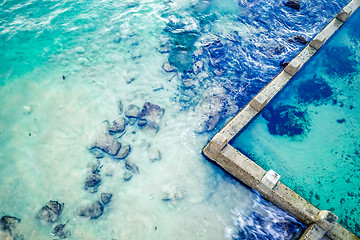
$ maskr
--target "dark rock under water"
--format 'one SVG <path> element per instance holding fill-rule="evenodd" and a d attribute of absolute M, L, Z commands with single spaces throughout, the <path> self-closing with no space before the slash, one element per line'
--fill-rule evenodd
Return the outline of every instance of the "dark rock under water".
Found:
<path fill-rule="evenodd" d="M 64 207 L 64 203 L 60 203 L 57 201 L 50 200 L 46 205 L 39 210 L 35 217 L 40 220 L 53 223 L 53 222 L 57 221 L 62 212 Z"/>
<path fill-rule="evenodd" d="M 76 212 L 78 216 L 84 217 L 92 219 L 96 219 L 100 217 L 103 213 L 104 208 L 100 202 L 99 201 L 95 201 L 95 202 L 79 207 Z"/>
<path fill-rule="evenodd" d="M 91 146 L 90 149 L 97 148 L 98 148 L 107 153 L 111 155 L 116 155 L 118 152 L 121 146 L 121 145 L 108 131 L 98 136 L 98 137 L 95 141 Z"/>
<path fill-rule="evenodd" d="M 119 118 L 115 120 L 111 123 L 109 130 L 111 133 L 115 133 L 122 132 L 124 131 L 127 123 L 125 119 L 123 118 Z"/>
<path fill-rule="evenodd" d="M 324 63 L 326 67 L 326 69 L 329 75 L 333 75 L 334 73 L 340 76 L 345 76 L 349 75 L 358 71 L 357 69 L 358 63 L 354 57 L 354 52 L 352 48 L 350 47 L 345 46 L 341 46 L 337 47 L 332 46 L 325 49 L 324 50 L 326 54 L 325 59 L 326 57 L 326 61 Z M 338 57 L 341 56 L 345 56 L 341 58 Z"/>
<path fill-rule="evenodd" d="M 129 154 L 131 150 L 131 149 L 130 145 L 126 145 L 122 146 L 117 155 L 113 157 L 116 159 L 122 159 L 126 158 Z"/>
<path fill-rule="evenodd" d="M 100 185 L 101 181 L 101 176 L 98 174 L 96 173 L 94 173 L 90 175 L 86 178 L 85 183 L 85 188 L 94 187 L 96 187 Z"/>
<path fill-rule="evenodd" d="M 58 237 L 59 239 L 63 239 L 68 237 L 70 234 L 70 232 L 65 229 L 67 223 L 63 224 L 59 224 L 55 226 L 51 234 L 54 236 Z"/>
<path fill-rule="evenodd" d="M 280 105 L 275 107 L 269 106 L 264 109 L 262 116 L 267 120 L 267 124 L 270 134 L 284 136 L 293 137 L 305 134 L 308 130 L 310 126 L 308 116 L 306 112 L 301 110 L 297 107 L 289 105 Z"/>
<path fill-rule="evenodd" d="M 315 76 L 313 78 L 301 83 L 298 87 L 297 89 L 297 93 L 301 102 L 303 102 L 307 104 L 312 104 L 319 105 L 327 102 L 333 94 L 333 91 L 331 87 L 327 84 L 325 80 L 324 80 Z"/>
<path fill-rule="evenodd" d="M 150 161 L 152 162 L 159 161 L 161 160 L 162 156 L 159 150 L 156 148 L 149 146 L 148 145 L 147 152 L 148 156 Z"/>
<path fill-rule="evenodd" d="M 130 171 L 134 173 L 140 173 L 138 166 L 133 162 L 128 160 L 127 160 L 125 164 L 125 168 Z"/>
<path fill-rule="evenodd" d="M 162 117 L 164 114 L 164 109 L 157 105 L 149 102 L 145 102 L 143 107 L 139 115 L 139 118 L 147 120 L 149 122 L 159 122 Z"/>
<path fill-rule="evenodd" d="M 11 216 L 3 216 L 0 221 L 0 226 L 2 231 L 3 230 L 12 234 L 13 230 L 16 228 L 17 224 L 21 222 L 21 219 Z"/>
<path fill-rule="evenodd" d="M 298 10 L 300 9 L 300 1 L 298 0 L 289 0 L 285 3 L 285 7 L 286 6 L 293 9 Z"/>
<path fill-rule="evenodd" d="M 294 37 L 294 40 L 299 43 L 303 45 L 306 45 L 308 41 L 307 41 L 305 37 L 300 35 L 298 35 Z"/>
<path fill-rule="evenodd" d="M 133 104 L 129 105 L 127 109 L 125 111 L 125 116 L 129 118 L 138 118 L 138 117 L 140 113 L 140 108 L 137 106 Z"/>
<path fill-rule="evenodd" d="M 110 193 L 102 193 L 101 195 L 101 199 L 104 204 L 108 204 L 110 202 L 113 195 Z"/>

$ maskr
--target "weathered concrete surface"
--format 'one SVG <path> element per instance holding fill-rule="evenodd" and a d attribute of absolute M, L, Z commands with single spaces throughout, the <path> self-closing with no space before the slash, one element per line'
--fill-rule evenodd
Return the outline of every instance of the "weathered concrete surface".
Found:
<path fill-rule="evenodd" d="M 326 233 L 326 236 L 331 239 L 334 240 L 359 240 L 359 238 L 357 237 L 348 230 L 342 226 L 338 223 L 336 223 L 336 224 L 332 230 Z"/>
<path fill-rule="evenodd" d="M 341 20 L 339 21 L 345 22 L 351 15 L 352 11 L 353 10 L 348 7 L 346 7 L 340 11 L 336 17 L 336 19 Z"/>
<path fill-rule="evenodd" d="M 230 145 L 228 144 L 217 154 L 212 154 L 211 145 L 207 145 L 203 150 L 204 154 L 217 163 L 235 177 L 250 187 L 255 189 L 258 191 L 267 199 L 305 224 L 309 225 L 314 222 L 320 210 L 315 207 L 293 191 L 288 187 L 279 181 L 273 189 L 261 181 L 266 172 L 266 171 Z"/>
<path fill-rule="evenodd" d="M 316 224 L 312 224 L 307 228 L 299 240 L 315 240 L 322 239 L 322 238 L 325 234 L 325 230 L 320 227 Z"/>
<path fill-rule="evenodd" d="M 319 240 L 325 234 L 330 239 L 338 240 L 342 239 L 347 240 L 357 240 L 358 238 L 346 229 L 336 222 L 337 218 L 335 215 L 328 211 L 321 211 L 314 206 L 299 195 L 280 181 L 277 181 L 275 187 L 267 184 L 262 181 L 267 172 L 240 152 L 227 143 L 227 140 L 223 135 L 217 134 L 217 141 L 211 140 L 207 146 L 203 149 L 203 153 L 208 157 L 215 162 L 232 175 L 250 187 L 259 191 L 262 196 L 293 216 L 306 225 L 311 226 L 316 223 L 316 227 L 312 227 L 311 232 L 307 233 L 309 235 L 304 240 L 316 239 Z M 211 148 L 215 146 L 216 150 Z M 318 229 L 318 233 L 314 231 Z M 314 237 L 316 236 L 321 236 L 318 238 Z"/>
<path fill-rule="evenodd" d="M 259 112 L 265 107 L 268 102 L 268 101 L 267 97 L 260 92 L 260 93 L 253 98 L 250 102 L 250 106 L 254 108 L 257 112 Z"/>

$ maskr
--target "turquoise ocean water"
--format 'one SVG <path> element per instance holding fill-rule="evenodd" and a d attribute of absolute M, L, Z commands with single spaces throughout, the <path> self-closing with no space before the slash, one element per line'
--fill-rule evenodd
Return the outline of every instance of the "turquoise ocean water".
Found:
<path fill-rule="evenodd" d="M 262 199 L 258 194 L 245 187 L 209 162 L 201 154 L 201 149 L 216 131 L 231 117 L 281 68 L 277 64 L 283 57 L 292 58 L 304 46 L 289 39 L 299 34 L 311 39 L 347 1 L 304 1 L 300 11 L 294 11 L 275 1 L 197 1 L 187 0 L 165 1 L 19 1 L 1 0 L 0 5 L 0 147 L 0 216 L 9 215 L 22 220 L 11 233 L 16 239 L 51 239 L 60 237 L 51 235 L 58 224 L 64 224 L 69 239 L 249 239 L 255 236 L 260 239 L 292 239 L 303 229 L 294 219 Z M 123 161 L 106 154 L 99 160 L 88 150 L 103 130 L 104 124 L 122 117 L 130 105 L 135 105 L 141 109 L 146 101 L 165 109 L 162 119 L 156 119 L 159 129 L 139 126 L 139 121 L 127 125 L 124 133 L 116 134 L 112 137 L 124 145 L 131 145 L 131 153 Z M 111 203 L 104 205 L 103 215 L 96 219 L 79 217 L 79 208 L 100 200 L 101 193 L 112 193 Z M 35 218 L 41 208 L 51 199 L 65 204 L 58 221 L 47 223 Z M 91 175 L 92 167 L 99 163 L 98 172 L 102 181 L 97 188 L 84 189 L 85 179 Z M 163 65 L 169 62 L 177 68 L 176 72 L 165 72 Z M 0 233 L 3 238 L 11 232 L 3 229 Z"/>
<path fill-rule="evenodd" d="M 259 164 L 266 169 L 273 169 L 282 176 L 282 181 L 319 208 L 333 211 L 339 218 L 339 222 L 360 237 L 360 214 L 359 210 L 360 200 L 359 176 L 360 166 L 359 144 L 360 130 L 359 112 L 360 108 L 359 102 L 360 54 L 359 48 L 360 38 L 358 27 L 360 20 L 360 12 L 356 12 L 352 17 L 304 67 L 292 81 L 266 108 L 263 113 L 246 128 L 234 142 L 235 146 Z"/>

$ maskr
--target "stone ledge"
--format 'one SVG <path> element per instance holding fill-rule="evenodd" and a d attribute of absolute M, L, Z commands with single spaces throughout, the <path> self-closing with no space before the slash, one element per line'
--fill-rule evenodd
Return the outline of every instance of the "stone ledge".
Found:
<path fill-rule="evenodd" d="M 268 100 L 265 95 L 264 96 L 261 92 L 253 98 L 250 102 L 250 106 L 256 110 L 258 112 L 259 112 L 267 105 L 268 101 Z"/>
<path fill-rule="evenodd" d="M 324 36 L 318 36 L 320 35 L 316 36 L 312 41 L 310 41 L 309 45 L 314 48 L 314 49 L 319 50 L 324 43 L 325 43 L 326 39 L 326 37 Z"/>
<path fill-rule="evenodd" d="M 343 8 L 337 15 L 336 18 L 337 19 L 340 21 L 344 22 L 351 16 L 352 10 L 348 7 Z"/>
<path fill-rule="evenodd" d="M 317 240 L 322 239 L 322 238 L 325 234 L 325 230 L 321 228 L 321 227 L 316 224 L 313 224 L 308 227 L 299 240 Z"/>
<path fill-rule="evenodd" d="M 286 67 L 284 70 L 284 71 L 293 76 L 294 76 L 299 69 L 300 69 L 301 65 L 301 63 L 295 59 L 293 59 Z"/>
<path fill-rule="evenodd" d="M 326 232 L 332 229 L 333 229 L 337 222 L 338 218 L 336 215 L 331 212 L 326 210 L 322 210 L 318 215 L 315 221 L 317 225 L 318 225 L 326 231 Z"/>
<path fill-rule="evenodd" d="M 261 181 L 264 185 L 270 189 L 273 189 L 276 185 L 278 182 L 280 178 L 280 175 L 275 172 L 276 171 L 270 170 L 262 177 Z"/>

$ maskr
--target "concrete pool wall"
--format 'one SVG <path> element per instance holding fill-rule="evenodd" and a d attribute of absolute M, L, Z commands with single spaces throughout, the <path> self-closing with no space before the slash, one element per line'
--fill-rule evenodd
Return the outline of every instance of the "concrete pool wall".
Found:
<path fill-rule="evenodd" d="M 261 193 L 264 197 L 308 226 L 300 239 L 346 239 L 358 239 L 357 237 L 337 222 L 338 217 L 328 211 L 318 209 L 280 181 L 280 176 L 272 170 L 266 171 L 229 144 L 230 140 L 236 136 L 268 103 L 292 78 L 297 72 L 346 21 L 360 5 L 360 0 L 352 0 L 348 5 L 341 10 L 338 14 L 298 55 L 266 86 L 222 129 L 218 132 L 204 148 L 203 151 L 204 155 L 211 159 L 235 177 L 250 187 L 255 189 Z"/>

